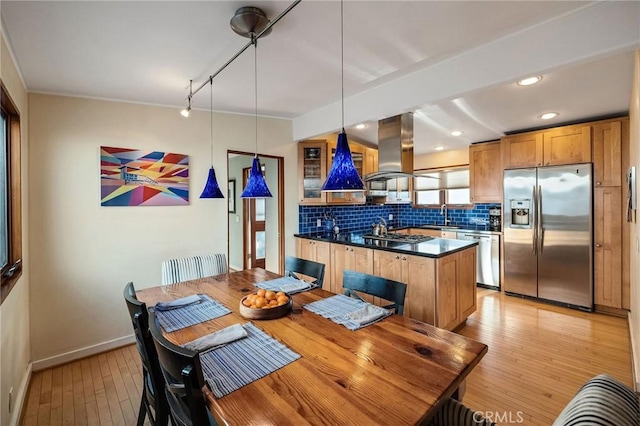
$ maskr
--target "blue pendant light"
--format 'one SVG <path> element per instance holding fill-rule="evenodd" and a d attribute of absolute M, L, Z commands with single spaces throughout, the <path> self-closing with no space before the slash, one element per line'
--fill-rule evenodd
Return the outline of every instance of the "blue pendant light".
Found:
<path fill-rule="evenodd" d="M 270 198 L 272 197 L 262 172 L 257 152 L 258 128 L 257 90 L 257 39 L 254 32 L 251 32 L 251 39 L 254 46 L 255 78 L 255 129 L 256 133 L 255 137 L 256 143 L 256 148 L 251 170 L 247 183 L 241 195 L 241 198 Z"/>
<path fill-rule="evenodd" d="M 341 1 L 341 60 L 342 102 L 342 131 L 338 136 L 336 151 L 331 168 L 321 189 L 322 192 L 342 192 L 363 191 L 365 187 L 355 167 L 348 144 L 347 137 L 344 127 L 344 50 L 343 46 L 344 42 L 343 30 L 344 26 L 343 21 L 343 2 Z"/>
<path fill-rule="evenodd" d="M 271 198 L 272 196 L 268 188 L 262 172 L 258 156 L 256 155 L 253 160 L 252 166 L 247 184 L 242 193 L 240 198 Z"/>
<path fill-rule="evenodd" d="M 353 162 L 349 148 L 346 134 L 344 128 L 338 136 L 337 147 L 331 168 L 321 190 L 325 192 L 338 192 L 361 191 L 364 189 L 364 185 Z"/>
<path fill-rule="evenodd" d="M 204 188 L 199 198 L 224 198 L 216 179 L 215 171 L 213 167 L 213 98 L 212 79 L 210 79 L 211 89 L 210 128 L 211 150 L 211 167 L 209 171 L 207 180 Z"/>

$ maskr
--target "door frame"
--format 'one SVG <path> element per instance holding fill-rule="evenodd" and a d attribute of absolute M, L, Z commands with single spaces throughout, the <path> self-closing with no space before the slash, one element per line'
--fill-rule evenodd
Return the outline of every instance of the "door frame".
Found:
<path fill-rule="evenodd" d="M 277 180 L 278 184 L 277 199 L 277 204 L 278 216 L 277 221 L 279 233 L 277 237 L 278 239 L 278 271 L 272 271 L 282 274 L 284 273 L 284 260 L 285 256 L 284 235 L 285 212 L 284 195 L 284 157 L 258 153 L 258 157 L 273 159 L 277 161 Z M 241 155 L 254 157 L 256 153 L 233 150 L 227 150 L 227 179 L 229 179 L 229 155 Z M 230 254 L 229 240 L 230 236 L 228 223 L 227 230 L 228 240 L 227 251 Z"/>

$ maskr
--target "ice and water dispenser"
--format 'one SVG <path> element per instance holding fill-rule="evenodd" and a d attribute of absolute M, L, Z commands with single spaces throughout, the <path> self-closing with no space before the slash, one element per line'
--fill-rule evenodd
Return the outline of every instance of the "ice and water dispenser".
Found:
<path fill-rule="evenodd" d="M 527 228 L 531 226 L 531 199 L 510 199 L 511 221 L 511 227 L 518 228 Z"/>

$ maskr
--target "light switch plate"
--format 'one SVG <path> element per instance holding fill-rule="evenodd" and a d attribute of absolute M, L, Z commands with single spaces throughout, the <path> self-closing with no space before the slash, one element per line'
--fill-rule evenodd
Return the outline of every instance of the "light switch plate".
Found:
<path fill-rule="evenodd" d="M 393 214 L 389 214 L 389 220 L 393 220 Z"/>
<path fill-rule="evenodd" d="M 317 227 L 321 227 L 322 225 L 321 219 L 317 219 Z"/>

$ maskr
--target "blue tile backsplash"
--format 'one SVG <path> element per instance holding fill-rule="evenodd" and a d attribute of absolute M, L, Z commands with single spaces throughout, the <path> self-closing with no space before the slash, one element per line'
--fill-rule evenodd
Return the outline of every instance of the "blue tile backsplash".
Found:
<path fill-rule="evenodd" d="M 444 217 L 440 215 L 440 209 L 413 208 L 409 203 L 399 205 L 367 205 L 345 206 L 299 206 L 299 233 L 304 234 L 322 231 L 325 223 L 325 217 L 334 217 L 337 225 L 341 231 L 363 231 L 370 230 L 372 223 L 377 222 L 379 217 L 383 217 L 389 227 L 402 227 L 424 225 L 443 225 Z M 498 202 L 487 204 L 475 204 L 473 209 L 448 209 L 449 225 L 455 226 L 476 225 L 484 225 L 489 223 L 489 207 L 501 206 Z M 322 227 L 317 226 L 317 219 L 321 219 Z M 389 214 L 393 214 L 393 220 L 389 220 Z"/>

